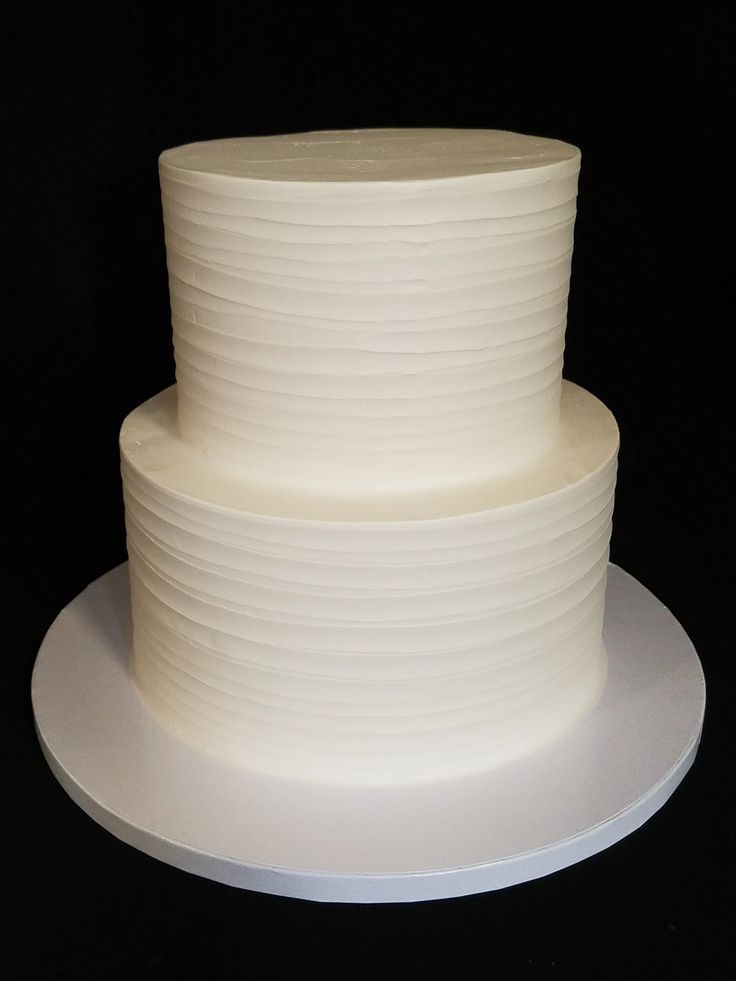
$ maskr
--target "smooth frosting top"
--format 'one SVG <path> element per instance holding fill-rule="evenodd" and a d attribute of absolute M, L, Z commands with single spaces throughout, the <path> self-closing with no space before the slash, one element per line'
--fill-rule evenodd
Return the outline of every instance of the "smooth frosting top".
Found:
<path fill-rule="evenodd" d="M 241 179 L 298 182 L 365 182 L 422 181 L 480 175 L 517 173 L 521 183 L 523 172 L 549 166 L 575 173 L 579 167 L 580 151 L 575 147 L 561 141 L 495 130 L 477 129 L 387 129 L 318 131 L 296 134 L 234 138 L 192 143 L 164 151 L 160 157 L 161 168 Z"/>
<path fill-rule="evenodd" d="M 619 438 L 616 421 L 610 411 L 594 396 L 567 380 L 562 386 L 562 418 L 558 441 L 532 468 L 508 476 L 422 493 L 379 493 L 374 488 L 351 495 L 332 494 L 258 483 L 248 466 L 238 467 L 226 458 L 213 455 L 181 438 L 176 421 L 176 385 L 164 390 L 125 418 L 119 440 L 125 466 L 144 476 L 151 477 L 172 496 L 185 500 L 205 500 L 210 511 L 253 513 L 259 521 L 327 523 L 332 528 L 337 523 L 357 524 L 366 534 L 373 534 L 380 523 L 388 522 L 389 531 L 398 532 L 403 522 L 415 528 L 429 521 L 430 533 L 435 533 L 440 519 L 471 521 L 490 510 L 526 508 L 539 499 L 552 500 L 554 496 L 584 481 L 598 478 L 615 464 Z"/>

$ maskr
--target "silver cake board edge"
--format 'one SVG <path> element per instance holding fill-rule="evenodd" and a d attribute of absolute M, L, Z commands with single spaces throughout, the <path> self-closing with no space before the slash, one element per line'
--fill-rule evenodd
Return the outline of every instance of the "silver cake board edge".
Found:
<path fill-rule="evenodd" d="M 40 647 L 33 673 L 32 696 L 36 728 L 44 756 L 63 788 L 81 809 L 119 839 L 153 857 L 185 871 L 237 887 L 282 896 L 329 902 L 373 903 L 426 901 L 495 890 L 550 874 L 602 851 L 640 827 L 666 802 L 690 768 L 698 748 L 705 708 L 705 683 L 699 659 L 683 628 L 665 606 L 635 579 L 613 564 L 609 568 L 604 634 L 609 658 L 609 677 L 602 700 L 593 714 L 561 741 L 524 760 L 472 777 L 405 788 L 341 788 L 274 779 L 221 763 L 185 745 L 153 718 L 139 697 L 129 670 L 130 620 L 126 562 L 94 581 L 57 616 Z"/>

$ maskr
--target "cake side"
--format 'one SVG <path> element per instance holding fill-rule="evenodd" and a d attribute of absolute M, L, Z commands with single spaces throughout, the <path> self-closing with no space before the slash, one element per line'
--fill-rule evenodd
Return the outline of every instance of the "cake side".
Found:
<path fill-rule="evenodd" d="M 565 143 L 481 130 L 381 131 L 275 137 L 219 141 L 164 152 L 160 165 L 182 434 L 185 438 L 246 468 L 254 480 L 305 490 L 399 492 L 459 485 L 527 469 L 556 439 L 579 152 Z"/>
<path fill-rule="evenodd" d="M 563 408 L 565 438 L 554 452 L 556 483 L 548 482 L 535 497 L 525 496 L 523 480 L 516 487 L 516 498 L 485 510 L 417 520 L 334 521 L 264 514 L 233 506 L 239 483 L 247 502 L 252 488 L 233 469 L 230 488 L 214 487 L 211 501 L 203 491 L 208 457 L 178 436 L 173 399 L 161 395 L 132 413 L 124 425 L 121 440 L 134 617 L 134 671 L 139 690 L 158 718 L 191 744 L 231 763 L 287 777 L 355 785 L 390 785 L 453 777 L 509 762 L 564 734 L 596 704 L 606 678 L 601 633 L 618 433 L 611 416 L 593 397 L 567 385 Z"/>

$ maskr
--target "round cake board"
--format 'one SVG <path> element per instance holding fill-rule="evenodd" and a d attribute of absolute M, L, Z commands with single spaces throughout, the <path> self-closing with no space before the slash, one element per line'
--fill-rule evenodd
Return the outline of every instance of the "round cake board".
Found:
<path fill-rule="evenodd" d="M 213 880 L 261 892 L 327 902 L 406 902 L 461 896 L 500 888 L 549 874 L 603 850 L 639 827 L 665 803 L 693 763 L 701 731 L 706 698 L 702 668 L 690 640 L 669 611 L 643 585 L 614 565 L 609 568 L 605 632 L 610 671 L 604 695 L 596 711 L 564 739 L 526 759 L 469 778 L 390 789 L 343 788 L 271 778 L 224 764 L 187 746 L 155 720 L 140 699 L 128 668 L 131 637 L 127 567 L 124 563 L 95 581 L 59 614 L 43 641 L 33 673 L 32 694 L 38 736 L 48 763 L 65 790 L 88 815 L 123 841 L 166 863 Z"/>

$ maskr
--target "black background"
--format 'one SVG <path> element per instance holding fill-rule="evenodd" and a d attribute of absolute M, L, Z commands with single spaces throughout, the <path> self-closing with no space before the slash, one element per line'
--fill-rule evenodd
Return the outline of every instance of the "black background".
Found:
<path fill-rule="evenodd" d="M 9 295 L 3 305 L 10 398 L 3 455 L 12 502 L 5 512 L 5 622 L 9 627 L 4 666 L 9 828 L 3 841 L 8 907 L 2 956 L 18 955 L 12 977 L 75 978 L 292 978 L 315 971 L 323 978 L 725 978 L 733 910 L 733 740 L 728 712 L 733 702 L 733 651 L 724 642 L 733 589 L 726 504 L 733 492 L 726 471 L 733 447 L 726 414 L 733 398 L 730 280 L 719 238 L 735 178 L 723 145 L 726 44 L 721 18 L 702 3 L 678 16 L 670 4 L 556 5 L 541 15 L 526 3 L 515 13 L 489 4 L 427 7 L 344 4 L 337 9 L 260 2 L 200 5 L 195 13 L 180 5 L 31 4 L 6 39 L 9 66 L 5 195 Z M 221 136 L 385 125 L 507 128 L 571 141 L 584 152 L 564 373 L 602 398 L 619 419 L 622 437 L 612 558 L 647 585 L 681 620 L 701 654 L 710 690 L 707 722 L 697 763 L 668 804 L 638 832 L 599 856 L 545 879 L 486 895 L 406 906 L 325 906 L 243 892 L 196 878 L 140 855 L 99 828 L 68 800 L 47 769 L 35 741 L 29 697 L 30 672 L 38 645 L 58 610 L 92 580 L 125 558 L 117 450 L 118 427 L 127 411 L 174 380 L 156 158 L 164 147 Z"/>

